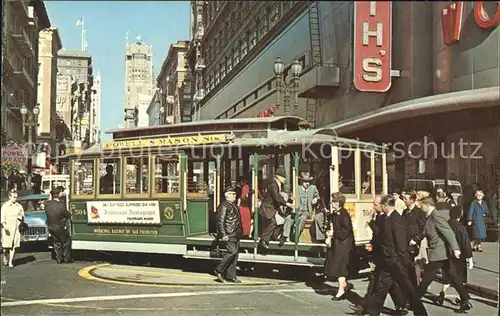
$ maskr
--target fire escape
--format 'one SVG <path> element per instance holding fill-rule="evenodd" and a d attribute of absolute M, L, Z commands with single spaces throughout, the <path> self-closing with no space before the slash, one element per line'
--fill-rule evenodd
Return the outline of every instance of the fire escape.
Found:
<path fill-rule="evenodd" d="M 321 38 L 320 25 L 320 5 L 319 1 L 309 1 L 309 32 L 310 38 L 311 60 L 311 68 L 319 67 L 323 65 L 322 52 Z M 321 100 L 318 96 L 314 98 L 307 98 L 306 109 L 306 119 L 311 125 L 313 127 L 315 126 L 316 116 L 316 109 L 320 104 Z"/>
<path fill-rule="evenodd" d="M 194 38 L 195 52 L 196 56 L 194 73 L 195 79 L 195 90 L 194 94 L 195 114 L 199 117 L 191 120 L 200 120 L 200 105 L 201 101 L 204 97 L 205 91 L 204 93 L 203 81 L 204 83 L 203 77 L 206 66 L 203 56 L 203 52 L 202 41 L 204 33 L 204 29 L 203 12 L 206 1 L 196 1 L 195 13 L 196 17 L 196 32 Z"/>

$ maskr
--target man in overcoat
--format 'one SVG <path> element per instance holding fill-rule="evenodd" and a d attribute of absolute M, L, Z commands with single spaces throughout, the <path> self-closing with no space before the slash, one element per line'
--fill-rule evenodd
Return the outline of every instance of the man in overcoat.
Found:
<path fill-rule="evenodd" d="M 428 248 L 427 250 L 429 263 L 425 266 L 422 280 L 418 287 L 421 297 L 425 293 L 440 269 L 447 271 L 451 285 L 459 293 L 461 304 L 457 312 L 464 313 L 471 309 L 470 298 L 467 288 L 462 284 L 461 279 L 450 265 L 448 254 L 449 252 L 448 247 L 456 258 L 460 258 L 461 252 L 454 233 L 446 218 L 436 210 L 435 201 L 430 197 L 425 197 L 418 200 L 418 204 L 427 216 L 427 221 L 424 230 L 424 235 L 427 239 L 428 243 Z"/>
<path fill-rule="evenodd" d="M 56 258 L 58 264 L 71 262 L 71 238 L 67 221 L 71 218 L 71 214 L 66 208 L 66 204 L 61 200 L 63 191 L 58 187 L 51 190 L 50 192 L 52 199 L 45 203 L 45 211 L 47 215 L 47 224 L 49 232 L 52 236 L 53 246 Z"/>
<path fill-rule="evenodd" d="M 276 215 L 279 209 L 284 206 L 293 208 L 293 204 L 288 202 L 282 197 L 281 193 L 285 180 L 285 173 L 282 168 L 278 168 L 275 173 L 275 179 L 268 187 L 258 211 L 261 219 L 262 226 L 260 245 L 265 248 L 269 248 L 269 242 L 275 233 L 278 227 L 276 219 Z"/>
<path fill-rule="evenodd" d="M 379 218 L 380 222 L 378 227 L 378 232 L 374 237 L 373 244 L 367 248 L 373 250 L 378 257 L 377 261 L 378 265 L 376 270 L 375 285 L 372 294 L 367 296 L 362 307 L 362 312 L 369 315 L 379 315 L 387 294 L 393 286 L 393 283 L 397 283 L 401 289 L 409 303 L 415 315 L 424 316 L 428 315 L 426 310 L 420 299 L 420 297 L 408 277 L 406 266 L 409 261 L 408 244 L 403 221 L 395 206 L 396 202 L 394 196 L 387 195 L 381 198 L 381 207 L 384 215 Z M 359 311 L 359 306 L 355 306 L 354 309 Z"/>
<path fill-rule="evenodd" d="M 237 270 L 237 264 L 239 253 L 240 240 L 243 232 L 240 212 L 235 203 L 236 199 L 236 186 L 230 186 L 225 191 L 225 199 L 218 207 L 216 213 L 217 238 L 225 244 L 227 252 L 224 256 L 214 272 L 218 280 L 223 283 L 229 282 L 234 283 L 242 283 L 236 276 Z"/>

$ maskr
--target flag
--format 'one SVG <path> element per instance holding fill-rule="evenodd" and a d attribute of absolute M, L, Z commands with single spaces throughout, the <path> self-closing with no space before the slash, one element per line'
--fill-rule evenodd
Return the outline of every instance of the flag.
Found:
<path fill-rule="evenodd" d="M 82 16 L 76 23 L 76 26 L 82 26 L 84 22 L 84 20 Z"/>

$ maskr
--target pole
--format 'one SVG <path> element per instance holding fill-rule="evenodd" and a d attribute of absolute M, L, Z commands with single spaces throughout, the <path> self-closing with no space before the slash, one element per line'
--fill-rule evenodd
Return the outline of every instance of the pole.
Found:
<path fill-rule="evenodd" d="M 84 19 L 82 16 L 81 29 L 81 50 L 84 52 L 86 48 L 85 35 L 84 23 Z"/>

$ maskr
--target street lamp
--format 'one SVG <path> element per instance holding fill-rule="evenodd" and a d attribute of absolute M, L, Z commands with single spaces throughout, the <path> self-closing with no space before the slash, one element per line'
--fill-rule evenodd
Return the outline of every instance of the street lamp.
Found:
<path fill-rule="evenodd" d="M 31 187 L 32 160 L 33 150 L 36 146 L 33 141 L 33 137 L 35 134 L 35 142 L 37 132 L 38 122 L 40 111 L 40 105 L 36 104 L 30 113 L 28 109 L 24 103 L 20 110 L 22 118 L 23 135 L 27 141 L 29 146 L 28 151 L 28 165 L 27 178 L 28 186 Z"/>
<path fill-rule="evenodd" d="M 298 60 L 294 59 L 291 66 L 291 71 L 292 77 L 289 83 L 284 80 L 284 76 L 285 66 L 281 58 L 282 57 L 277 57 L 273 69 L 276 80 L 277 96 L 277 100 L 276 107 L 279 108 L 282 104 L 285 108 L 285 113 L 291 104 L 291 94 L 293 94 L 293 104 L 295 109 L 298 109 L 298 99 L 299 85 L 300 75 L 302 71 L 302 66 Z M 282 98 L 282 92 L 283 94 L 283 101 Z"/>

